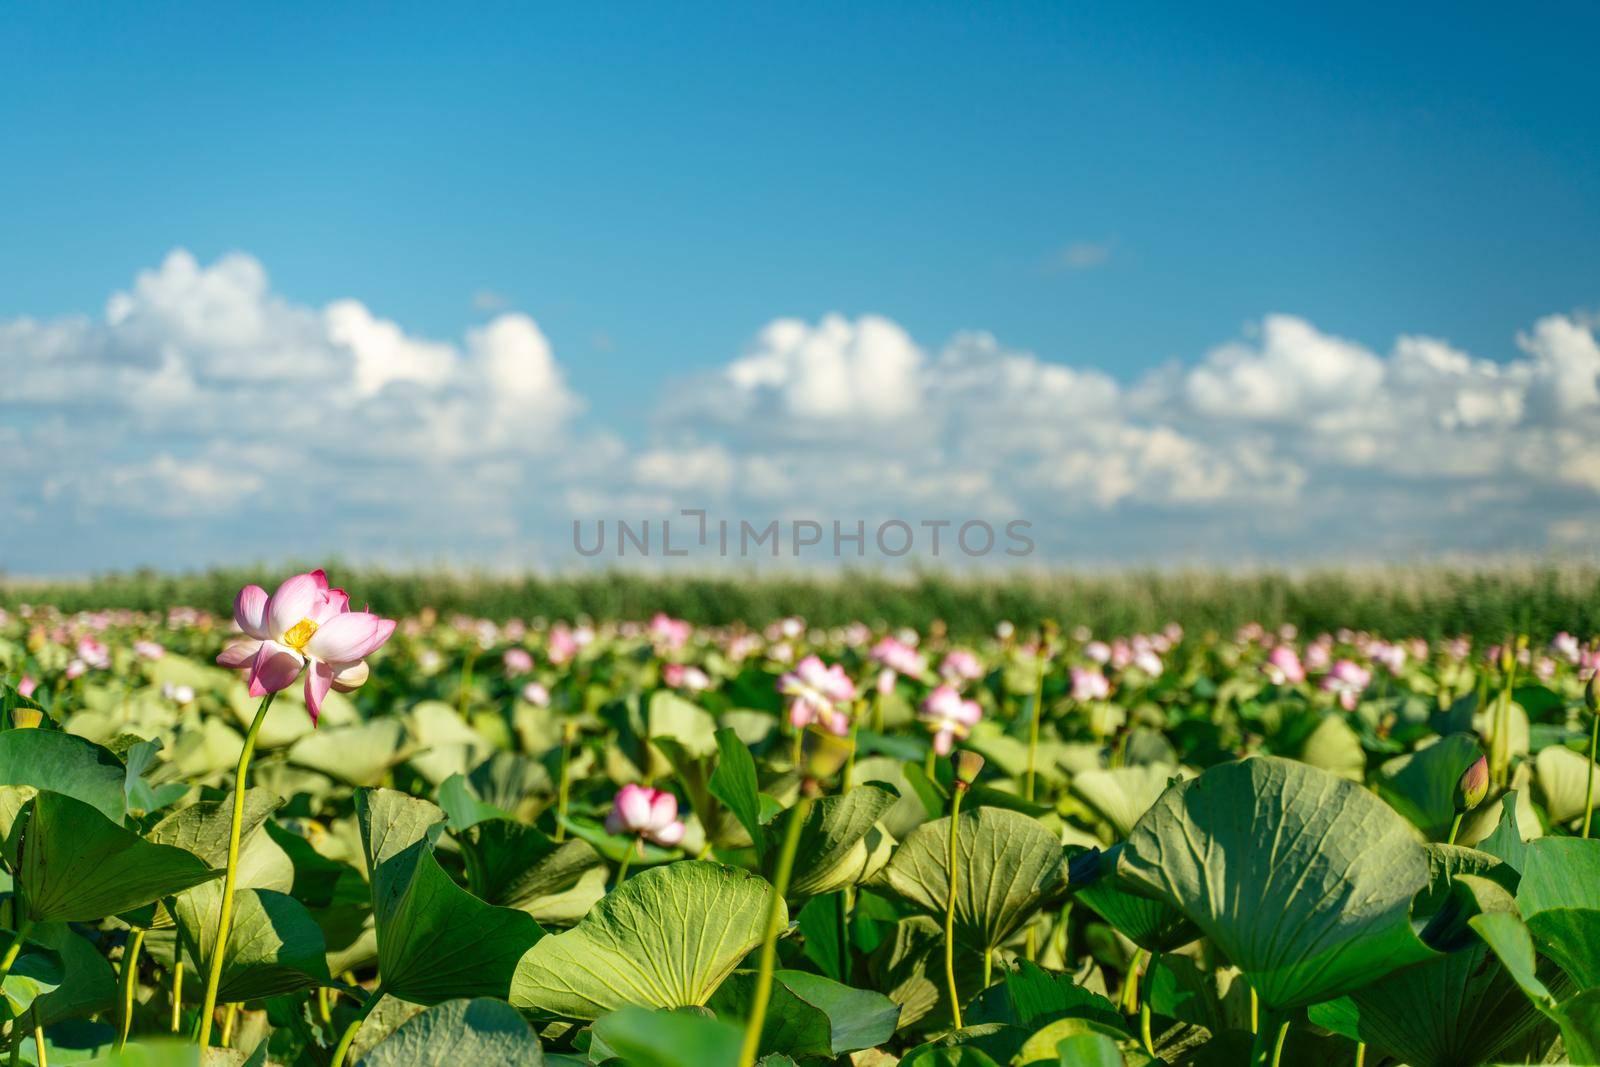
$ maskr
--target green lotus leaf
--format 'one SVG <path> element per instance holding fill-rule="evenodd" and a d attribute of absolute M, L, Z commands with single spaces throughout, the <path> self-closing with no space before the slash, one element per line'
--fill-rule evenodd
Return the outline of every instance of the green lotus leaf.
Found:
<path fill-rule="evenodd" d="M 59 988 L 64 976 L 64 967 L 58 953 L 34 940 L 25 939 L 11 968 L 0 987 L 0 994 L 8 1011 L 5 1017 L 14 1018 L 27 1011 L 36 999 Z M 15 931 L 0 931 L 0 945 L 11 946 L 16 936 Z"/>
<path fill-rule="evenodd" d="M 1117 839 L 1125 838 L 1137 822 L 1165 791 L 1171 778 L 1188 778 L 1188 774 L 1180 768 L 1168 765 L 1145 765 L 1085 771 L 1073 776 L 1071 786 L 1073 793 L 1089 805 L 1110 824 Z"/>
<path fill-rule="evenodd" d="M 1517 904 L 1528 929 L 1543 954 L 1557 963 L 1581 988 L 1600 988 L 1600 841 L 1571 838 L 1543 838 L 1528 845 L 1523 876 L 1517 892 Z"/>
<path fill-rule="evenodd" d="M 1199 777 L 1167 792 L 1134 828 L 1118 870 L 1138 891 L 1156 895 L 1184 912 L 1243 973 L 1265 1004 L 1280 1011 L 1334 998 L 1433 954 L 1411 930 L 1411 901 L 1429 882 L 1429 859 L 1410 824 L 1385 803 L 1352 782 L 1306 765 L 1273 756 L 1214 766 Z"/>
<path fill-rule="evenodd" d="M 598 1062 L 618 1062 L 633 1067 L 734 1067 L 739 1061 L 743 1035 L 739 1027 L 698 1011 L 652 1011 L 638 1006 L 628 1006 L 598 1019 L 592 1030 L 591 1059 Z"/>
<path fill-rule="evenodd" d="M 973 949 L 989 950 L 1001 945 L 1041 907 L 1059 896 L 1065 888 L 1066 874 L 1062 849 L 1054 835 L 1033 818 L 1007 809 L 985 807 L 961 814 L 957 832 L 958 870 L 955 923 L 956 938 Z M 944 916 L 949 886 L 948 843 L 951 822 L 948 817 L 921 825 L 899 847 L 881 877 L 895 892 L 928 915 Z"/>
<path fill-rule="evenodd" d="M 474 825 L 458 837 L 471 891 L 489 903 L 526 912 L 542 924 L 568 926 L 580 920 L 604 894 L 609 870 L 596 850 L 581 838 L 557 843 L 533 826 L 493 818 Z"/>
<path fill-rule="evenodd" d="M 405 726 L 398 718 L 379 718 L 344 727 L 320 728 L 303 736 L 290 747 L 287 759 L 295 765 L 317 771 L 337 781 L 360 787 L 376 786 L 394 766 L 404 761 L 408 753 Z"/>
<path fill-rule="evenodd" d="M 715 733 L 719 754 L 715 768 L 707 783 L 707 792 L 727 808 L 739 822 L 745 833 L 759 851 L 765 845 L 760 819 L 761 804 L 757 773 L 753 757 L 734 729 L 724 727 Z"/>
<path fill-rule="evenodd" d="M 821 797 L 810 804 L 800 835 L 788 897 L 791 904 L 866 881 L 877 875 L 889 861 L 894 842 L 877 823 L 898 799 L 879 787 L 862 785 L 843 795 Z M 795 808 L 785 810 L 766 828 L 767 842 L 765 853 L 773 864 Z"/>
<path fill-rule="evenodd" d="M 232 923 L 224 956 L 218 1002 L 226 1003 L 266 998 L 329 982 L 325 942 L 320 928 L 304 905 L 285 893 L 266 889 L 238 888 L 234 896 Z M 184 945 L 202 974 L 208 974 L 215 951 L 222 892 L 220 879 L 189 890 L 176 897 L 171 910 Z"/>
<path fill-rule="evenodd" d="M 1469 734 L 1452 734 L 1414 752 L 1386 761 L 1379 769 L 1377 779 L 1379 794 L 1393 807 L 1418 827 L 1429 840 L 1445 840 L 1455 817 L 1454 794 L 1461 775 L 1483 755 L 1476 738 Z"/>
<path fill-rule="evenodd" d="M 16 810 L 39 789 L 72 797 L 87 805 L 120 827 L 125 819 L 127 769 L 112 751 L 73 734 L 43 729 L 9 729 L 0 732 L 0 794 L 10 794 L 9 800 L 0 800 L 0 837 L 10 838 Z"/>
<path fill-rule="evenodd" d="M 381 984 L 388 994 L 423 1004 L 434 1004 L 466 995 L 506 997 L 521 955 L 544 935 L 538 923 L 524 912 L 490 905 L 457 886 L 437 863 L 432 844 L 444 814 L 431 804 L 385 790 L 357 792 L 358 821 L 369 865 Z"/>
<path fill-rule="evenodd" d="M 1364 779 L 1367 763 L 1367 755 L 1355 730 L 1351 728 L 1342 715 L 1330 713 L 1323 715 L 1302 743 L 1298 755 L 1300 761 L 1359 783 Z"/>
<path fill-rule="evenodd" d="M 69 796 L 43 790 L 33 799 L 22 836 L 21 861 L 17 879 L 25 912 L 32 922 L 93 921 L 138 907 L 222 875 L 192 853 L 174 846 L 152 843 L 110 821 L 96 808 Z"/>
<path fill-rule="evenodd" d="M 760 1044 L 761 1053 L 782 1053 L 795 1058 L 814 1057 L 832 1058 L 887 1042 L 897 1030 L 900 1006 L 881 993 L 851 987 L 825 977 L 801 971 L 779 970 L 775 974 Z M 733 974 L 713 995 L 708 1005 L 718 1016 L 738 1023 L 748 1017 L 756 977 L 755 972 L 744 971 Z"/>
<path fill-rule="evenodd" d="M 646 870 L 614 889 L 573 929 L 547 937 L 529 949 L 518 965 L 509 1000 L 518 1008 L 574 1019 L 594 1019 L 627 1004 L 666 1009 L 702 1005 L 764 935 L 772 888 L 765 880 L 746 871 L 704 861 L 686 861 Z"/>
<path fill-rule="evenodd" d="M 1069 862 L 1069 890 L 1080 901 L 1135 944 L 1151 952 L 1167 952 L 1193 941 L 1200 936 L 1200 931 L 1184 914 L 1167 902 L 1132 892 L 1118 879 L 1117 866 L 1126 846 L 1120 843 L 1103 852 L 1095 849 L 1073 855 Z"/>
<path fill-rule="evenodd" d="M 689 755 L 695 757 L 714 755 L 718 752 L 716 721 L 710 713 L 672 692 L 661 690 L 651 696 L 648 707 L 648 733 L 652 740 L 666 738 L 678 742 Z"/>
<path fill-rule="evenodd" d="M 1119 1010 L 1110 1000 L 1077 984 L 1071 975 L 1049 972 L 1025 959 L 999 983 L 980 992 L 963 1011 L 963 1021 L 969 1025 L 996 1023 L 1033 1030 L 1061 1018 L 1080 1018 L 1097 1022 L 1126 1035 L 1126 1024 Z"/>
<path fill-rule="evenodd" d="M 59 986 L 54 990 L 42 993 L 33 1001 L 30 1022 L 46 1028 L 67 1020 L 82 1019 L 112 1010 L 116 996 L 116 979 L 111 967 L 96 946 L 65 923 L 49 923 L 35 927 L 29 939 L 54 952 L 60 960 L 62 975 Z"/>
<path fill-rule="evenodd" d="M 1587 757 L 1557 744 L 1540 751 L 1534 760 L 1534 783 L 1537 794 L 1550 821 L 1556 824 L 1563 824 L 1581 818 L 1592 780 L 1592 802 L 1600 808 L 1600 769 L 1589 762 Z"/>
<path fill-rule="evenodd" d="M 513 1008 L 498 1000 L 481 998 L 448 1000 L 412 1016 L 358 1061 L 359 1067 L 454 1067 L 461 1064 L 513 1064 L 537 1067 L 544 1061 L 539 1039 Z"/>

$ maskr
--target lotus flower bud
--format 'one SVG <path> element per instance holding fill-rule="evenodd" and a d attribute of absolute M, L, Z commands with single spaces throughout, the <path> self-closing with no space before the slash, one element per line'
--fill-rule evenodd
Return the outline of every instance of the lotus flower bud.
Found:
<path fill-rule="evenodd" d="M 974 783 L 985 762 L 984 757 L 975 752 L 963 749 L 956 752 L 953 759 L 957 788 L 965 788 Z"/>
<path fill-rule="evenodd" d="M 1481 756 L 1462 774 L 1456 786 L 1453 799 L 1456 812 L 1466 812 L 1474 809 L 1482 803 L 1487 794 L 1489 786 L 1489 771 L 1486 757 Z"/>
<path fill-rule="evenodd" d="M 1597 665 L 1596 669 L 1592 672 L 1585 689 L 1585 704 L 1591 715 L 1600 715 L 1600 665 Z"/>

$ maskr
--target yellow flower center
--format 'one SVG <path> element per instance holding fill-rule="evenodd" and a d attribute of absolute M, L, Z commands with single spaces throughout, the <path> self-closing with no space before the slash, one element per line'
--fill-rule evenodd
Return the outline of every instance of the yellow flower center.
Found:
<path fill-rule="evenodd" d="M 308 618 L 303 618 L 284 634 L 283 643 L 298 651 L 303 651 L 306 645 L 318 629 L 318 625 Z"/>

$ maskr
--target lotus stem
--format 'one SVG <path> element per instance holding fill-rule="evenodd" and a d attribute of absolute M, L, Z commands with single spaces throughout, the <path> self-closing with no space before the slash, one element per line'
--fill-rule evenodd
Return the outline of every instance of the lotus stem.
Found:
<path fill-rule="evenodd" d="M 993 948 L 986 947 L 983 954 L 983 987 L 986 989 L 990 986 L 992 979 Z"/>
<path fill-rule="evenodd" d="M 788 816 L 789 821 L 774 872 L 773 893 L 768 910 L 766 928 L 758 964 L 757 977 L 739 1060 L 739 1067 L 753 1067 L 758 1055 L 770 997 L 776 958 L 776 946 L 784 908 L 785 897 L 792 873 L 802 828 L 812 803 L 802 784 L 802 794 Z"/>
<path fill-rule="evenodd" d="M 235 892 L 248 770 L 259 733 L 276 692 L 268 692 L 263 698 L 245 738 L 236 771 L 233 794 L 233 805 L 226 868 L 216 936 L 214 941 L 201 1013 L 197 1044 L 204 1049 L 209 1043 L 228 940 L 231 932 L 233 898 Z"/>
<path fill-rule="evenodd" d="M 20 953 L 26 937 L 32 926 L 32 921 L 24 917 L 20 917 L 11 942 L 0 961 L 0 984 L 8 976 Z"/>
<path fill-rule="evenodd" d="M 1260 1021 L 1259 1000 L 1258 995 L 1253 987 L 1250 990 L 1250 1030 L 1253 1035 L 1259 1035 L 1260 1031 Z"/>
<path fill-rule="evenodd" d="M 1253 1044 L 1250 1061 L 1251 1067 L 1279 1067 L 1281 1056 L 1289 1025 L 1289 1017 L 1269 1009 L 1260 1020 L 1261 1024 L 1257 1030 Z"/>
<path fill-rule="evenodd" d="M 1154 1057 L 1154 1051 L 1151 1028 L 1151 1011 L 1148 996 L 1141 1001 L 1139 1010 L 1140 1030 L 1140 1035 L 1143 1047 L 1148 1054 Z"/>
<path fill-rule="evenodd" d="M 137 963 L 146 931 L 141 927 L 134 927 L 131 931 L 125 948 L 122 963 L 122 1009 L 116 1048 L 121 1049 L 125 1044 L 130 1033 L 137 981 Z"/>
<path fill-rule="evenodd" d="M 924 773 L 930 782 L 934 780 L 936 768 L 937 752 L 930 746 L 924 761 Z"/>
<path fill-rule="evenodd" d="M 36 1006 L 32 1011 L 33 1023 L 33 1036 L 35 1043 L 36 1061 L 37 1067 L 48 1067 L 44 1030 L 38 1019 L 38 1014 Z"/>
<path fill-rule="evenodd" d="M 960 802 L 967 786 L 957 777 L 952 792 L 948 854 L 948 885 L 944 932 L 944 961 L 948 990 L 951 1002 L 953 1029 L 960 1030 L 962 1026 L 959 995 L 954 971 L 954 927 L 959 869 L 958 835 Z"/>
<path fill-rule="evenodd" d="M 1357 1042 L 1355 1058 L 1354 1063 L 1355 1067 L 1364 1067 L 1366 1051 L 1366 1046 L 1365 1042 Z"/>
<path fill-rule="evenodd" d="M 225 1048 L 230 1047 L 232 1035 L 236 1020 L 239 1006 L 237 1002 L 229 1003 L 224 1013 L 224 1020 L 220 1038 L 220 1045 Z"/>
<path fill-rule="evenodd" d="M 1454 845 L 1465 813 L 1461 811 L 1456 812 L 1446 843 L 1449 845 Z"/>
<path fill-rule="evenodd" d="M 1044 694 L 1044 681 L 1047 673 L 1049 661 L 1049 652 L 1045 642 L 1044 634 L 1041 632 L 1038 669 L 1030 722 L 1026 769 L 1024 781 L 1024 799 L 1031 802 L 1035 798 L 1036 762 Z"/>
<path fill-rule="evenodd" d="M 568 809 L 570 791 L 569 774 L 571 755 L 571 742 L 564 728 L 559 768 L 556 827 L 552 838 L 557 844 L 564 841 L 566 830 L 565 822 Z"/>
<path fill-rule="evenodd" d="M 630 843 L 620 862 L 613 890 L 620 887 L 627 874 L 636 850 L 642 859 L 644 852 L 644 843 L 642 838 L 638 838 L 634 843 Z"/>
<path fill-rule="evenodd" d="M 181 1029 L 181 1002 L 184 972 L 184 963 L 180 957 L 175 963 L 173 971 L 171 1016 L 170 1028 L 172 1033 L 178 1033 Z"/>
<path fill-rule="evenodd" d="M 340 1039 L 331 1061 L 331 1067 L 343 1067 L 355 1037 L 364 1022 L 383 995 L 383 989 L 381 980 L 362 1005 L 356 1017 L 347 1027 Z"/>
<path fill-rule="evenodd" d="M 1592 712 L 1591 736 L 1588 754 L 1587 778 L 1585 795 L 1584 814 L 1582 824 L 1581 837 L 1585 839 L 1589 838 L 1593 811 L 1595 767 L 1597 756 L 1597 747 L 1600 747 L 1600 712 Z"/>
<path fill-rule="evenodd" d="M 802 764 L 803 754 L 804 732 L 802 727 L 795 727 L 795 733 L 793 742 L 792 757 L 792 762 L 797 772 Z"/>
<path fill-rule="evenodd" d="M 465 720 L 469 701 L 473 667 L 478 654 L 478 646 L 474 643 L 465 656 L 459 682 L 457 705 L 457 714 Z"/>

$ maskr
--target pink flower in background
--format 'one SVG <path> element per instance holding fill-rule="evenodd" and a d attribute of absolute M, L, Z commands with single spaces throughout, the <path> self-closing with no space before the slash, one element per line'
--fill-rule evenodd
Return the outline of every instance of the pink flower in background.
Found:
<path fill-rule="evenodd" d="M 793 670 L 782 675 L 778 683 L 779 692 L 790 698 L 788 709 L 790 722 L 797 730 L 819 720 L 833 733 L 843 736 L 849 732 L 848 705 L 857 698 L 854 684 L 840 665 L 827 666 L 817 655 L 808 655 Z"/>
<path fill-rule="evenodd" d="M 1340 659 L 1333 664 L 1328 673 L 1320 682 L 1320 689 L 1336 694 L 1340 704 L 1347 710 L 1354 710 L 1361 695 L 1371 683 L 1371 671 L 1348 659 Z"/>
<path fill-rule="evenodd" d="M 397 624 L 369 612 L 350 612 L 348 597 L 342 589 L 330 588 L 325 573 L 320 570 L 287 578 L 270 597 L 258 585 L 245 586 L 235 599 L 234 620 L 246 637 L 229 645 L 216 659 L 221 666 L 246 670 L 251 696 L 280 691 L 294 683 L 309 662 L 305 685 L 305 704 L 314 723 L 329 689 L 352 690 L 364 683 L 369 673 L 364 659 L 385 644 Z"/>
<path fill-rule="evenodd" d="M 147 640 L 135 641 L 132 647 L 137 655 L 142 658 L 153 661 L 159 660 L 165 656 L 166 651 L 163 645 Z"/>
<path fill-rule="evenodd" d="M 1570 664 L 1578 664 L 1582 650 L 1578 639 L 1569 633 L 1564 631 L 1559 633 L 1550 641 L 1551 653 Z"/>
<path fill-rule="evenodd" d="M 920 679 L 927 671 L 926 658 L 911 645 L 893 636 L 885 636 L 873 646 L 870 656 L 872 660 L 901 675 L 914 679 Z"/>
<path fill-rule="evenodd" d="M 558 666 L 563 665 L 572 659 L 579 649 L 579 643 L 570 628 L 563 624 L 558 624 L 550 630 L 547 641 L 546 654 L 551 664 Z"/>
<path fill-rule="evenodd" d="M 1280 645 L 1272 649 L 1263 670 L 1274 685 L 1296 684 L 1303 683 L 1306 677 L 1305 669 L 1297 652 L 1290 645 Z"/>
<path fill-rule="evenodd" d="M 514 647 L 506 650 L 502 658 L 504 669 L 508 677 L 514 678 L 528 673 L 533 670 L 534 662 L 532 655 L 525 649 L 518 647 Z"/>
<path fill-rule="evenodd" d="M 963 698 L 953 686 L 946 684 L 935 688 L 923 702 L 919 713 L 924 723 L 933 733 L 933 749 L 942 757 L 950 752 L 953 741 L 965 739 L 982 717 L 981 707 L 976 701 Z"/>
<path fill-rule="evenodd" d="M 627 784 L 619 791 L 605 825 L 608 832 L 615 835 L 632 834 L 668 848 L 682 841 L 686 827 L 677 817 L 678 803 L 676 796 L 671 793 L 635 784 Z"/>
<path fill-rule="evenodd" d="M 92 637 L 85 636 L 79 639 L 76 645 L 77 657 L 86 667 L 97 669 L 107 669 L 110 665 L 109 649 L 106 645 Z"/>
<path fill-rule="evenodd" d="M 548 707 L 550 702 L 550 695 L 546 687 L 536 682 L 529 682 L 523 687 L 521 694 L 524 701 L 537 707 Z"/>
<path fill-rule="evenodd" d="M 17 692 L 24 698 L 31 698 L 37 687 L 37 681 L 29 675 L 23 675 L 15 687 Z"/>
<path fill-rule="evenodd" d="M 693 625 L 684 620 L 675 619 L 663 613 L 658 612 L 651 619 L 649 625 L 649 634 L 653 641 L 668 650 L 680 649 L 689 639 L 692 634 Z"/>
<path fill-rule="evenodd" d="M 89 669 L 88 665 L 81 659 L 73 659 L 68 664 L 64 672 L 66 679 L 70 681 L 80 677 L 87 673 Z"/>
<path fill-rule="evenodd" d="M 1070 672 L 1072 684 L 1071 697 L 1077 701 L 1105 700 L 1110 696 L 1110 682 L 1098 669 L 1073 667 Z"/>
<path fill-rule="evenodd" d="M 1092 641 L 1085 645 L 1083 651 L 1085 656 L 1091 660 L 1102 665 L 1108 664 L 1112 657 L 1112 649 L 1105 641 Z"/>
<path fill-rule="evenodd" d="M 975 680 L 982 677 L 983 669 L 978 659 L 972 652 L 962 649 L 954 649 L 947 653 L 939 667 L 939 675 L 947 681 L 956 682 Z"/>
<path fill-rule="evenodd" d="M 712 685 L 711 679 L 699 667 L 675 663 L 667 663 L 663 665 L 661 673 L 664 684 L 668 687 L 697 692 L 709 689 Z"/>

